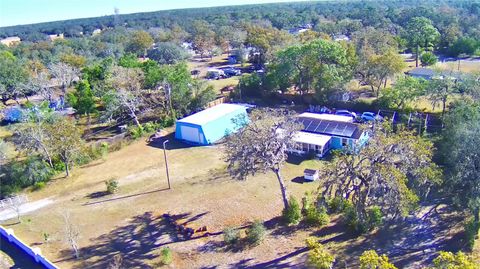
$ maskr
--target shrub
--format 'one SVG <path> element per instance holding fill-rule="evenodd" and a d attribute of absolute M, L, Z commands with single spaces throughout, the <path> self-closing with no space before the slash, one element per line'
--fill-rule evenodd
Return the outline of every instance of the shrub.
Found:
<path fill-rule="evenodd" d="M 32 186 L 38 182 L 46 182 L 56 173 L 47 163 L 37 156 L 29 156 L 22 160 L 14 161 L 0 165 L 0 175 L 5 175 L 1 177 L 0 198 L 1 199 L 25 188 Z"/>
<path fill-rule="evenodd" d="M 324 225 L 328 224 L 329 220 L 329 217 L 325 208 L 326 207 L 321 206 L 319 207 L 312 202 L 309 195 L 308 192 L 304 198 L 302 198 L 302 213 L 304 214 L 304 218 L 306 223 L 312 225 L 324 226 Z"/>
<path fill-rule="evenodd" d="M 107 190 L 107 193 L 112 194 L 118 191 L 118 181 L 115 179 L 111 179 L 106 181 L 105 182 Z"/>
<path fill-rule="evenodd" d="M 344 212 L 344 216 L 348 229 L 352 232 L 361 234 L 366 232 L 368 230 L 364 222 L 362 222 L 359 218 L 358 214 L 353 206 L 350 203 L 345 207 Z"/>
<path fill-rule="evenodd" d="M 175 121 L 175 119 L 171 117 L 167 116 L 165 116 L 161 121 L 159 125 L 160 128 L 164 128 L 169 127 L 174 125 Z"/>
<path fill-rule="evenodd" d="M 376 251 L 374 250 L 370 250 L 363 252 L 361 256 L 359 257 L 360 265 L 360 269 L 378 268 L 381 269 L 397 269 L 394 265 L 389 262 L 389 258 L 385 255 L 378 255 Z"/>
<path fill-rule="evenodd" d="M 257 220 L 246 230 L 247 240 L 250 244 L 257 245 L 262 241 L 266 233 L 266 229 L 262 222 L 259 220 Z"/>
<path fill-rule="evenodd" d="M 109 151 L 109 144 L 105 142 L 102 142 L 99 148 L 100 155 L 102 159 L 104 159 L 108 153 Z"/>
<path fill-rule="evenodd" d="M 305 215 L 305 219 L 306 223 L 311 224 L 309 225 L 323 226 L 328 224 L 330 219 L 325 208 L 321 206 L 318 210 L 315 206 L 311 206 L 306 210 Z"/>
<path fill-rule="evenodd" d="M 433 265 L 432 269 L 442 269 L 446 268 L 450 269 L 469 269 L 480 268 L 480 263 L 476 261 L 471 257 L 462 252 L 454 253 L 450 252 L 440 251 L 438 256 L 433 261 Z"/>
<path fill-rule="evenodd" d="M 65 165 L 60 159 L 56 158 L 55 158 L 52 160 L 53 164 L 53 169 L 57 172 L 61 172 L 65 171 Z"/>
<path fill-rule="evenodd" d="M 480 223 L 479 222 L 475 222 L 474 218 L 471 218 L 465 225 L 465 233 L 467 244 L 468 249 L 471 250 L 473 249 L 476 238 L 477 239 L 480 227 Z"/>
<path fill-rule="evenodd" d="M 306 240 L 306 244 L 308 249 L 313 249 L 319 245 L 321 243 L 319 243 L 317 238 L 315 237 L 308 237 Z"/>
<path fill-rule="evenodd" d="M 141 125 L 140 127 L 135 126 L 131 126 L 128 128 L 128 132 L 131 137 L 136 140 L 137 139 L 141 138 L 144 134 L 144 129 Z"/>
<path fill-rule="evenodd" d="M 334 197 L 328 201 L 328 209 L 329 213 L 338 213 L 343 212 L 348 205 L 348 201 L 340 197 Z"/>
<path fill-rule="evenodd" d="M 236 244 L 239 240 L 240 238 L 240 234 L 239 230 L 238 230 L 233 227 L 228 227 L 223 230 L 223 232 L 224 242 L 228 245 L 232 245 Z"/>
<path fill-rule="evenodd" d="M 381 225 L 383 221 L 382 218 L 383 218 L 383 214 L 381 211 L 380 207 L 376 206 L 372 207 L 373 208 L 368 209 L 367 218 L 368 225 L 368 229 L 372 229 Z"/>
<path fill-rule="evenodd" d="M 161 263 L 165 265 L 168 265 L 172 263 L 173 259 L 173 254 L 170 248 L 166 247 L 165 247 L 161 249 Z"/>
<path fill-rule="evenodd" d="M 283 210 L 282 215 L 285 221 L 289 224 L 298 224 L 301 218 L 301 210 L 299 205 L 296 199 L 295 199 L 292 195 L 289 200 L 289 204 L 287 208 Z"/>
<path fill-rule="evenodd" d="M 35 191 L 42 189 L 46 186 L 46 183 L 44 182 L 37 182 L 33 185 L 32 190 Z"/>
<path fill-rule="evenodd" d="M 146 133 L 152 133 L 161 128 L 161 124 L 160 124 L 153 122 L 148 122 L 144 124 L 143 123 L 143 128 Z"/>
<path fill-rule="evenodd" d="M 309 237 L 306 241 L 307 247 L 310 249 L 308 253 L 307 259 L 307 263 L 310 267 L 314 268 L 323 269 L 328 269 L 332 268 L 332 266 L 335 260 L 334 256 L 325 249 L 324 246 L 319 243 L 317 239 L 313 237 Z"/>
<path fill-rule="evenodd" d="M 420 56 L 420 60 L 422 64 L 422 66 L 431 66 L 436 64 L 438 60 L 436 56 L 431 52 L 425 52 Z"/>

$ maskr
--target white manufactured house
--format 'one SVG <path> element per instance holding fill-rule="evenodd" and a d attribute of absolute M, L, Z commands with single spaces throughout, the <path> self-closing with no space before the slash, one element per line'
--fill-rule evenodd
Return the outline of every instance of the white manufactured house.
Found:
<path fill-rule="evenodd" d="M 295 134 L 294 139 L 295 145 L 287 150 L 288 152 L 299 155 L 313 155 L 320 158 L 324 157 L 330 150 L 341 150 L 356 151 L 365 145 L 369 138 L 369 132 L 365 130 L 359 125 L 353 122 L 353 118 L 348 116 L 335 115 L 329 114 L 303 113 L 296 118 L 303 125 L 303 129 Z"/>

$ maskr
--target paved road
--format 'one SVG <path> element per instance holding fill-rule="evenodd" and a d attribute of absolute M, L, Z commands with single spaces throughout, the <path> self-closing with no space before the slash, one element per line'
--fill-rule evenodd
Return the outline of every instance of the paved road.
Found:
<path fill-rule="evenodd" d="M 20 206 L 20 215 L 22 215 L 39 209 L 49 205 L 53 203 L 54 202 L 53 198 L 46 198 L 36 201 L 32 202 L 28 202 Z M 0 211 L 0 221 L 4 221 L 10 219 L 17 218 L 16 213 L 14 209 L 12 208 L 6 208 Z"/>

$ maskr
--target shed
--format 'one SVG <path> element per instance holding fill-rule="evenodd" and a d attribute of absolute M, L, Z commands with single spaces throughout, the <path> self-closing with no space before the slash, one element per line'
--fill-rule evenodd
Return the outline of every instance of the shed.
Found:
<path fill-rule="evenodd" d="M 318 170 L 309 169 L 305 169 L 304 172 L 304 179 L 307 181 L 315 181 L 319 179 L 319 174 Z"/>
<path fill-rule="evenodd" d="M 204 110 L 179 120 L 176 123 L 176 127 L 175 138 L 190 143 L 202 145 L 206 145 L 214 143 L 230 133 L 237 131 L 241 127 L 232 120 L 243 117 L 248 122 L 248 117 L 245 106 L 224 103 Z"/>

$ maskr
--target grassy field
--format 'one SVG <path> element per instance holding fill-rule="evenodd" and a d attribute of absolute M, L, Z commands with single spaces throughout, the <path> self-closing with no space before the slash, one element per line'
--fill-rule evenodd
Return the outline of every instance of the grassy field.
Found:
<path fill-rule="evenodd" d="M 44 254 L 57 263 L 60 268 L 104 268 L 112 256 L 128 245 L 130 240 L 142 244 L 144 233 L 162 233 L 151 239 L 149 251 L 132 246 L 136 250 L 124 256 L 124 260 L 132 265 L 153 266 L 158 262 L 159 245 L 167 244 L 179 258 L 175 259 L 177 268 L 196 268 L 216 262 L 222 264 L 239 260 L 245 253 L 226 255 L 223 251 L 204 254 L 197 248 L 222 241 L 222 236 L 218 235 L 191 241 L 174 243 L 157 217 L 166 212 L 178 215 L 185 215 L 185 219 L 195 218 L 191 225 L 196 227 L 206 225 L 210 232 L 217 233 L 229 225 L 242 226 L 256 219 L 269 220 L 279 215 L 282 207 L 278 185 L 272 174 L 261 174 L 246 181 L 234 181 L 226 173 L 220 147 L 186 147 L 171 140 L 172 146 L 177 148 L 168 150 L 169 164 L 173 189 L 167 191 L 162 149 L 153 146 L 149 146 L 140 141 L 108 156 L 107 160 L 92 164 L 75 170 L 72 178 L 59 178 L 50 183 L 46 189 L 29 194 L 31 201 L 53 196 L 55 204 L 24 217 L 22 224 L 10 226 L 22 238 L 30 244 L 39 244 Z M 63 225 L 61 215 L 62 211 L 70 211 L 81 232 L 80 244 L 83 255 L 81 261 L 70 260 L 71 254 L 62 238 Z M 255 257 L 262 258 L 258 262 L 262 259 L 273 259 L 280 255 L 279 251 L 287 251 L 303 245 L 303 238 L 283 239 L 272 237 L 266 244 L 252 250 Z M 317 168 L 322 164 L 317 161 L 306 161 L 299 164 L 287 164 L 284 175 L 288 179 L 291 192 L 299 197 L 306 191 L 314 190 L 319 186 L 315 183 L 302 184 L 289 181 L 302 175 L 304 167 Z M 102 196 L 105 189 L 104 181 L 114 177 L 120 181 L 120 191 L 112 196 Z M 44 232 L 50 234 L 52 239 L 48 244 L 42 244 Z M 282 248 L 277 249 L 277 244 L 282 244 Z"/>
<path fill-rule="evenodd" d="M 467 73 L 480 73 L 480 59 L 472 60 L 467 60 L 461 60 L 445 62 L 440 62 L 436 64 L 436 67 L 444 70 L 453 71 L 459 71 Z"/>
<path fill-rule="evenodd" d="M 174 252 L 174 263 L 170 268 L 303 268 L 306 252 L 304 240 L 309 236 L 317 236 L 336 256 L 338 260 L 354 266 L 360 253 L 368 248 L 395 249 L 396 245 L 409 239 L 409 233 L 419 233 L 417 228 L 397 226 L 389 230 L 358 237 L 352 236 L 334 215 L 329 226 L 322 229 L 304 226 L 288 227 L 278 225 L 282 207 L 278 183 L 272 173 L 259 174 L 244 181 L 233 180 L 227 174 L 221 146 L 191 147 L 177 142 L 170 136 L 168 155 L 172 189 L 167 188 L 161 141 L 148 146 L 144 141 L 138 141 L 116 152 L 109 154 L 107 158 L 74 170 L 71 178 L 58 178 L 50 182 L 46 188 L 29 194 L 30 201 L 50 198 L 56 202 L 23 217 L 22 223 L 17 225 L 14 219 L 4 224 L 30 245 L 39 246 L 44 254 L 61 268 L 105 268 L 115 255 L 122 254 L 125 268 L 155 268 L 159 266 L 161 248 L 167 246 Z M 222 230 L 228 226 L 245 227 L 256 219 L 264 221 L 268 231 L 264 242 L 258 246 L 241 249 L 228 249 L 223 244 Z M 304 183 L 300 180 L 306 167 L 321 169 L 324 161 L 308 160 L 290 160 L 282 171 L 287 182 L 289 191 L 300 200 L 305 192 L 317 190 L 319 183 Z M 184 241 L 176 240 L 174 231 L 167 227 L 161 217 L 162 213 L 169 213 L 179 217 L 192 228 L 207 226 L 211 236 Z M 79 244 L 82 257 L 76 261 L 64 239 L 62 213 L 68 211 L 80 232 Z M 451 240 L 462 224 L 457 218 L 447 223 L 458 228 L 444 227 L 435 242 L 435 246 L 454 245 Z M 429 255 L 418 256 L 423 250 L 413 248 L 410 252 L 391 255 L 393 260 L 401 265 L 411 263 L 413 259 L 430 259 Z M 120 188 L 114 195 L 105 195 L 105 181 L 112 178 L 118 179 Z M 49 243 L 44 242 L 44 233 L 49 235 Z M 425 230 L 427 236 L 433 236 L 431 230 Z M 417 241 L 403 243 L 407 246 Z"/>

